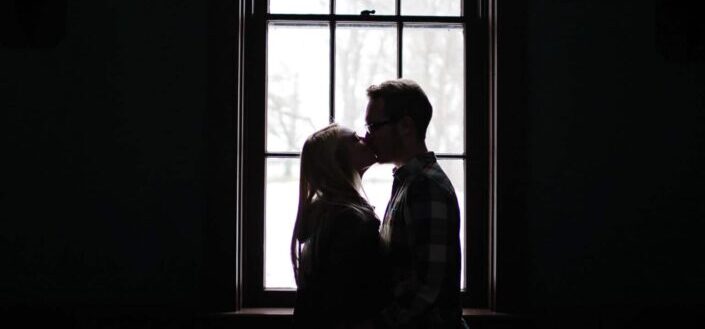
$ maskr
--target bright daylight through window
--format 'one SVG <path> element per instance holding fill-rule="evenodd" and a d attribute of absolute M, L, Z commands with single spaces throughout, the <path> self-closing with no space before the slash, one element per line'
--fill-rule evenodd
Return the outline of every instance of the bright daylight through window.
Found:
<path fill-rule="evenodd" d="M 265 238 L 264 289 L 296 289 L 289 254 L 289 245 L 298 202 L 299 153 L 307 136 L 331 122 L 337 122 L 361 131 L 367 99 L 365 90 L 368 86 L 399 77 L 412 79 L 418 82 L 428 95 L 434 110 L 427 136 L 427 147 L 436 152 L 440 164 L 451 180 L 457 193 L 461 211 L 461 245 L 465 254 L 465 174 L 466 162 L 465 129 L 465 29 L 462 22 L 445 19 L 406 20 L 406 16 L 461 17 L 460 0 L 401 0 L 398 16 L 395 0 L 335 1 L 334 15 L 360 15 L 360 11 L 374 9 L 374 16 L 388 16 L 390 20 L 360 21 L 346 21 L 330 15 L 331 1 L 315 0 L 270 0 L 267 26 L 266 87 L 265 212 Z M 363 176 L 363 187 L 380 220 L 391 192 L 392 165 L 375 165 Z M 323 14 L 315 20 L 295 19 L 295 15 Z M 465 278 L 465 264 L 463 260 L 461 278 Z"/>

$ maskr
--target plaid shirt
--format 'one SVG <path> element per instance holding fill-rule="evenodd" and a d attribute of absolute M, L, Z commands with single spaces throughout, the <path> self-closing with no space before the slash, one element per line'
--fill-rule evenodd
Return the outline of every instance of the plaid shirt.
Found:
<path fill-rule="evenodd" d="M 413 159 L 403 166 L 394 170 L 394 181 L 391 198 L 387 207 L 380 233 L 386 247 L 393 285 L 394 302 L 384 309 L 377 321 L 380 326 L 394 328 L 462 328 L 462 309 L 460 303 L 460 249 L 459 234 L 460 216 L 458 202 L 452 184 L 437 162 L 433 152 L 428 152 Z"/>

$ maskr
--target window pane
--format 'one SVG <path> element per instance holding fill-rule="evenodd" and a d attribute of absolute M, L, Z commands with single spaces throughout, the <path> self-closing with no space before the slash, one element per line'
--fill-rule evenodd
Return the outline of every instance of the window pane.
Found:
<path fill-rule="evenodd" d="M 466 269 L 465 258 L 466 251 L 465 246 L 466 246 L 465 239 L 465 198 L 465 161 L 461 159 L 439 159 L 438 162 L 451 181 L 454 188 L 459 203 L 460 215 L 460 231 L 461 255 L 461 289 L 465 289 L 467 286 L 465 280 L 465 273 Z"/>
<path fill-rule="evenodd" d="M 294 152 L 300 150 L 307 136 L 329 123 L 329 95 L 330 83 L 329 72 L 330 68 L 329 51 L 330 33 L 327 25 L 287 25 L 270 23 L 268 28 L 267 89 L 267 151 L 272 152 Z"/>
<path fill-rule="evenodd" d="M 385 212 L 386 207 L 391 195 L 391 190 L 393 178 L 392 173 L 393 165 L 389 164 L 375 164 L 367 170 L 363 177 L 362 182 L 365 193 L 371 205 L 375 207 L 375 212 L 379 219 L 382 220 Z"/>
<path fill-rule="evenodd" d="M 364 113 L 367 102 L 366 89 L 371 85 L 396 77 L 396 27 L 392 25 L 365 25 L 339 24 L 336 30 L 336 46 L 335 99 L 336 121 L 352 128 L 364 127 Z"/>
<path fill-rule="evenodd" d="M 277 14 L 326 14 L 330 13 L 330 0 L 294 0 L 296 1 L 288 0 L 269 0 L 269 12 Z"/>
<path fill-rule="evenodd" d="M 366 10 L 375 10 L 374 15 L 395 15 L 395 0 L 338 0 L 335 2 L 336 8 L 336 14 L 343 14 L 360 15 L 361 11 Z"/>
<path fill-rule="evenodd" d="M 460 0 L 401 0 L 401 14 L 406 15 L 440 16 L 461 16 L 461 9 Z"/>
<path fill-rule="evenodd" d="M 426 142 L 429 148 L 439 153 L 463 153 L 465 149 L 464 140 L 465 129 L 464 104 L 464 42 L 462 26 L 452 25 L 405 25 L 403 32 L 403 46 L 402 73 L 403 77 L 417 81 L 426 93 L 433 107 L 433 115 L 428 129 Z"/>
<path fill-rule="evenodd" d="M 298 206 L 298 192 L 300 159 L 268 158 L 266 162 L 266 188 L 265 211 L 265 273 L 264 284 L 265 288 L 292 288 L 296 287 L 290 260 L 289 247 Z"/>

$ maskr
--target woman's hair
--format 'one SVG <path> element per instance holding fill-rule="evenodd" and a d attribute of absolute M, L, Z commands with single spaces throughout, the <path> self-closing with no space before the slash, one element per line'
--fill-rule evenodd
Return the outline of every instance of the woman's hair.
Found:
<path fill-rule="evenodd" d="M 292 236 L 290 249 L 292 265 L 297 283 L 299 285 L 299 269 L 305 264 L 300 263 L 303 245 L 312 252 L 314 263 L 318 252 L 315 236 L 327 234 L 328 221 L 331 214 L 330 211 L 335 208 L 347 208 L 365 216 L 375 216 L 370 204 L 361 196 L 361 176 L 353 167 L 344 140 L 349 137 L 345 129 L 334 123 L 310 135 L 304 144 L 301 155 L 299 197 L 298 210 Z M 307 269 L 314 264 L 306 264 Z"/>

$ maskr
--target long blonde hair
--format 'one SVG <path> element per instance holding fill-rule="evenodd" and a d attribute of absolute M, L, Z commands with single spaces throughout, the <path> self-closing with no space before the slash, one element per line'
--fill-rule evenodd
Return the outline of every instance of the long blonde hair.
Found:
<path fill-rule="evenodd" d="M 292 236 L 290 249 L 292 265 L 297 284 L 301 284 L 299 279 L 300 261 L 304 243 L 314 245 L 310 247 L 314 255 L 312 259 L 316 259 L 318 244 L 314 241 L 316 235 L 326 234 L 328 225 L 329 212 L 332 207 L 338 206 L 348 208 L 363 216 L 375 216 L 372 208 L 361 194 L 361 177 L 352 165 L 344 141 L 347 136 L 345 129 L 334 123 L 310 135 L 304 144 L 301 155 L 299 197 L 298 210 Z"/>

